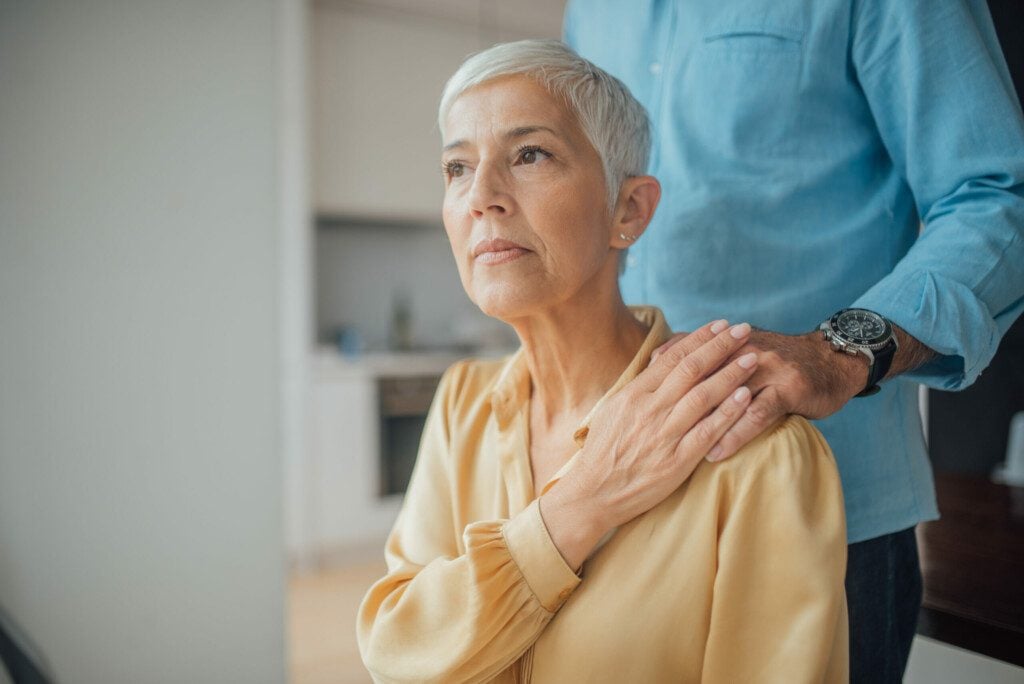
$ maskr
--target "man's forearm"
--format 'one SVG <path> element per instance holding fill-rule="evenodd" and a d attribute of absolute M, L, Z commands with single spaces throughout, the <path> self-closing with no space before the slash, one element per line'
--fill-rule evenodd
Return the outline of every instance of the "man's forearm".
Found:
<path fill-rule="evenodd" d="M 786 414 L 797 414 L 809 419 L 818 419 L 833 415 L 865 388 L 868 378 L 869 361 L 864 354 L 837 353 L 819 330 L 793 336 L 755 329 L 748 343 L 736 354 L 759 353 L 759 368 L 748 385 L 755 398 L 742 417 L 718 443 L 722 448 L 721 455 L 713 460 L 728 458 Z M 898 327 L 893 326 L 899 345 L 886 379 L 913 370 L 937 356 L 934 351 Z"/>
<path fill-rule="evenodd" d="M 898 348 L 890 368 L 885 377 L 890 378 L 916 369 L 935 358 L 938 354 L 894 324 L 893 328 L 898 342 Z"/>

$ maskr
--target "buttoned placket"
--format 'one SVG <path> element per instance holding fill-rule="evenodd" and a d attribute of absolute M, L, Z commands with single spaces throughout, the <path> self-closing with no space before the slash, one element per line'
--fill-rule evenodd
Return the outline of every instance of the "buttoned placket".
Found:
<path fill-rule="evenodd" d="M 527 404 L 528 400 L 528 388 L 522 386 L 530 381 L 523 376 L 525 371 L 518 365 L 524 362 L 519 351 L 512 358 L 496 388 L 492 391 L 491 400 L 492 411 L 495 418 L 495 438 L 501 473 L 507 492 L 509 507 L 508 516 L 512 517 L 527 507 L 534 500 L 531 469 L 529 459 L 529 445 Z"/>

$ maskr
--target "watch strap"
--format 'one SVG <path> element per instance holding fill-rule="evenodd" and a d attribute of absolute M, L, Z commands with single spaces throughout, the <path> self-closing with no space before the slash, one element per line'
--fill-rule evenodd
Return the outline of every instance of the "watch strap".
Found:
<path fill-rule="evenodd" d="M 885 346 L 873 352 L 874 360 L 869 366 L 869 370 L 868 379 L 865 388 L 855 397 L 865 397 L 873 395 L 880 391 L 880 387 L 878 383 L 885 377 L 891 367 L 898 346 L 893 336 Z"/>

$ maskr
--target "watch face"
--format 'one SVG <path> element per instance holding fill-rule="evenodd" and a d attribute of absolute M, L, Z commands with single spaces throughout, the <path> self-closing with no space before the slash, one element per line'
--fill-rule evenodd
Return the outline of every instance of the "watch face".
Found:
<path fill-rule="evenodd" d="M 848 309 L 838 314 L 833 320 L 834 330 L 855 344 L 866 345 L 874 344 L 886 339 L 892 332 L 886 320 L 872 312 L 861 309 Z"/>

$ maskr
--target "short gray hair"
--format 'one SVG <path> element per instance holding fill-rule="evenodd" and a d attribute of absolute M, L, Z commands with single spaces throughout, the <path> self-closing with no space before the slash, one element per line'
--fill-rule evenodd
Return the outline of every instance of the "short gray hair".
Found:
<path fill-rule="evenodd" d="M 552 94 L 561 98 L 577 118 L 582 129 L 602 160 L 608 194 L 609 207 L 613 209 L 622 183 L 626 178 L 646 174 L 650 151 L 650 126 L 647 113 L 622 82 L 574 52 L 562 42 L 555 40 L 523 40 L 493 46 L 466 59 L 445 86 L 440 103 L 438 119 L 441 130 L 454 101 L 468 89 L 505 76 L 524 75 L 534 78 Z"/>

